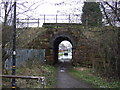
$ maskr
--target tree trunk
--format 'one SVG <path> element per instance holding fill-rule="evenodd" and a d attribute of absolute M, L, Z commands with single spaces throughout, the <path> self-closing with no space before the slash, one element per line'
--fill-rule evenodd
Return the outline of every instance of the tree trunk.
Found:
<path fill-rule="evenodd" d="M 120 80 L 120 30 L 118 30 L 118 60 L 117 65 L 118 69 L 117 67 L 118 70 L 118 75 Z M 119 29 L 120 29 L 120 28 L 119 27 Z"/>

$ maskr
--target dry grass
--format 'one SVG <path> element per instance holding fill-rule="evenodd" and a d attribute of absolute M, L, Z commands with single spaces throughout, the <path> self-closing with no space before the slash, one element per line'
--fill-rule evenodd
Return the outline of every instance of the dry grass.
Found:
<path fill-rule="evenodd" d="M 77 67 L 76 69 L 79 71 L 83 71 L 88 70 L 88 68 L 82 67 Z"/>
<path fill-rule="evenodd" d="M 55 74 L 56 76 L 56 71 L 55 67 L 54 67 L 47 65 L 39 63 L 37 60 L 31 60 L 33 61 L 28 61 L 21 66 L 16 69 L 16 74 L 22 76 L 43 76 L 47 79 L 45 79 L 46 83 L 46 88 L 51 88 L 55 87 L 56 81 Z M 41 82 L 37 83 L 37 80 L 33 80 L 27 79 L 28 80 L 22 79 L 18 79 L 16 80 L 17 82 L 17 87 L 22 88 L 39 88 L 43 87 L 41 86 Z M 3 82 L 3 89 L 4 87 L 6 88 L 11 87 L 10 79 L 5 79 L 4 77 Z M 8 74 L 11 74 L 11 70 L 10 69 Z"/>
<path fill-rule="evenodd" d="M 37 36 L 41 34 L 41 33 L 45 31 L 45 29 L 41 28 L 26 28 L 28 29 L 23 29 L 21 34 L 20 32 L 16 33 L 18 34 L 17 39 L 17 46 L 20 47 L 25 47 L 25 45 L 26 45 L 31 42 L 32 42 L 32 40 L 36 38 L 37 37 L 39 37 Z M 19 31 L 20 31 L 20 30 L 19 29 Z"/>

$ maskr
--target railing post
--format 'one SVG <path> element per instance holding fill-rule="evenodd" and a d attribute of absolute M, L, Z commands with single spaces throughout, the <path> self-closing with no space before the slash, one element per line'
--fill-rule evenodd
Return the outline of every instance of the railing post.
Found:
<path fill-rule="evenodd" d="M 38 19 L 38 28 L 39 26 L 39 17 Z"/>
<path fill-rule="evenodd" d="M 42 85 L 43 90 L 45 87 L 45 79 L 44 77 L 41 79 Z"/>
<path fill-rule="evenodd" d="M 77 14 L 76 16 L 76 24 L 77 22 Z"/>
<path fill-rule="evenodd" d="M 69 24 L 70 22 L 70 13 L 69 15 Z"/>
<path fill-rule="evenodd" d="M 29 17 L 27 20 L 27 27 L 29 27 Z"/>
<path fill-rule="evenodd" d="M 44 15 L 44 24 L 45 22 L 45 13 Z"/>
<path fill-rule="evenodd" d="M 56 15 L 56 24 L 57 22 L 57 13 Z"/>

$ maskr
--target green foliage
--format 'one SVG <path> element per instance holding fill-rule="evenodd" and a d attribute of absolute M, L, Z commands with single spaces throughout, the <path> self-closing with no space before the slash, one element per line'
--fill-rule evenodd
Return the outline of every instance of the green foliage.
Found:
<path fill-rule="evenodd" d="M 64 54 L 63 53 L 59 53 L 59 56 L 63 56 Z"/>
<path fill-rule="evenodd" d="M 102 14 L 99 7 L 99 3 L 93 2 L 84 2 L 84 5 L 82 10 L 83 12 L 82 16 L 81 20 L 82 18 L 82 23 L 83 25 L 96 26 L 101 26 L 102 24 Z"/>
<path fill-rule="evenodd" d="M 108 81 L 104 79 L 106 78 L 102 78 L 100 77 L 94 75 L 96 74 L 93 74 L 92 70 L 88 69 L 83 70 L 85 69 L 83 69 L 79 70 L 75 68 L 75 69 L 70 70 L 70 74 L 74 77 L 84 81 L 84 82 L 88 82 L 89 83 L 95 88 L 120 88 L 119 84 L 120 86 L 120 81 L 118 81 L 112 80 L 108 82 Z"/>

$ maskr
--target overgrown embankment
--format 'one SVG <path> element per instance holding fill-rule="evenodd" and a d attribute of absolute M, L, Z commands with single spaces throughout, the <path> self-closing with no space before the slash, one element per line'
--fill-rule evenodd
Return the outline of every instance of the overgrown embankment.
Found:
<path fill-rule="evenodd" d="M 77 55 L 80 57 L 80 60 L 77 62 L 81 65 L 79 66 L 92 67 L 93 69 L 93 70 L 102 76 L 109 77 L 107 78 L 112 78 L 119 77 L 119 71 L 120 67 L 119 64 L 120 66 L 119 54 L 118 41 L 119 43 L 118 37 L 118 33 L 120 29 L 116 27 L 83 27 L 82 35 L 87 39 L 83 41 L 86 43 L 82 47 L 87 46 L 88 48 L 85 47 L 84 52 L 83 51 L 81 55 Z M 79 48 L 79 52 L 78 52 L 79 54 L 81 49 L 82 51 L 82 48 Z M 82 41 L 77 44 L 81 45 Z"/>
<path fill-rule="evenodd" d="M 34 41 L 38 36 L 39 35 L 44 35 L 45 30 L 46 31 L 44 28 L 38 27 L 34 27 L 36 28 L 17 28 L 16 31 L 16 49 L 22 49 L 20 48 L 24 49 L 28 49 L 29 47 L 29 45 L 28 44 Z M 10 56 L 10 55 L 12 56 L 13 39 L 13 33 L 12 26 L 5 26 L 7 27 L 3 27 L 2 30 L 2 63 L 3 63 L 2 67 L 4 71 L 4 69 L 5 65 L 4 67 L 5 62 Z M 37 43 L 32 43 L 33 45 L 29 48 L 32 49 L 33 49 L 34 45 L 35 44 Z M 8 52 L 5 50 L 7 50 L 11 53 L 9 55 Z M 41 48 L 40 44 L 39 46 L 38 44 L 37 46 Z"/>
<path fill-rule="evenodd" d="M 46 86 L 44 87 L 49 88 L 54 88 L 56 83 L 56 68 L 52 66 L 44 64 L 39 63 L 37 60 L 31 60 L 30 62 L 30 60 L 24 63 L 24 64 L 19 67 L 16 68 L 16 75 L 25 76 L 44 76 L 45 78 L 45 80 Z M 41 84 L 41 80 L 40 82 L 37 82 L 37 80 L 25 79 L 27 80 L 23 79 L 16 79 L 17 85 L 17 87 L 22 88 L 42 88 Z M 2 84 L 3 88 L 10 88 L 11 86 L 11 80 L 9 79 L 3 78 L 3 82 L 2 80 L 3 86 Z M 6 71 L 9 73 L 4 73 L 10 75 L 11 75 L 11 71 L 10 69 Z"/>
<path fill-rule="evenodd" d="M 57 27 L 53 25 L 55 28 L 56 29 L 48 28 L 49 29 L 42 27 L 44 28 L 32 28 L 22 29 L 17 31 L 18 36 L 17 39 L 17 47 L 26 48 L 31 48 L 29 49 L 36 48 L 42 48 L 46 49 L 45 53 L 46 55 L 45 59 L 51 63 L 52 63 L 53 57 L 54 57 L 51 48 L 50 43 L 51 38 L 59 33 L 59 34 L 61 33 L 65 34 L 65 32 L 69 34 L 70 35 L 74 36 L 74 40 L 76 43 L 75 48 L 77 48 L 72 50 L 74 50 L 73 55 L 73 61 L 75 61 L 75 65 L 77 62 L 77 65 L 82 66 L 88 67 L 92 67 L 95 72 L 103 77 L 112 78 L 120 77 L 120 56 L 119 37 L 118 32 L 120 29 L 120 28 L 114 27 L 105 26 L 103 27 L 87 27 L 80 25 L 76 25 L 73 27 L 70 25 L 65 26 L 65 28 L 60 25 L 60 27 Z M 11 49 L 12 45 L 12 43 L 10 47 Z M 3 57 L 6 58 L 8 58 L 7 57 Z M 4 56 L 4 54 L 2 55 Z M 67 27 L 68 26 L 70 27 Z"/>
<path fill-rule="evenodd" d="M 95 87 L 93 88 L 117 88 L 115 89 L 120 88 L 119 84 L 120 86 L 120 81 L 114 79 L 108 78 L 110 79 L 103 78 L 99 76 L 98 77 L 94 71 L 93 73 L 93 70 L 89 68 L 77 67 L 74 68 L 69 71 L 69 74 L 76 78 L 81 80 L 90 84 L 93 84 L 91 85 Z"/>

